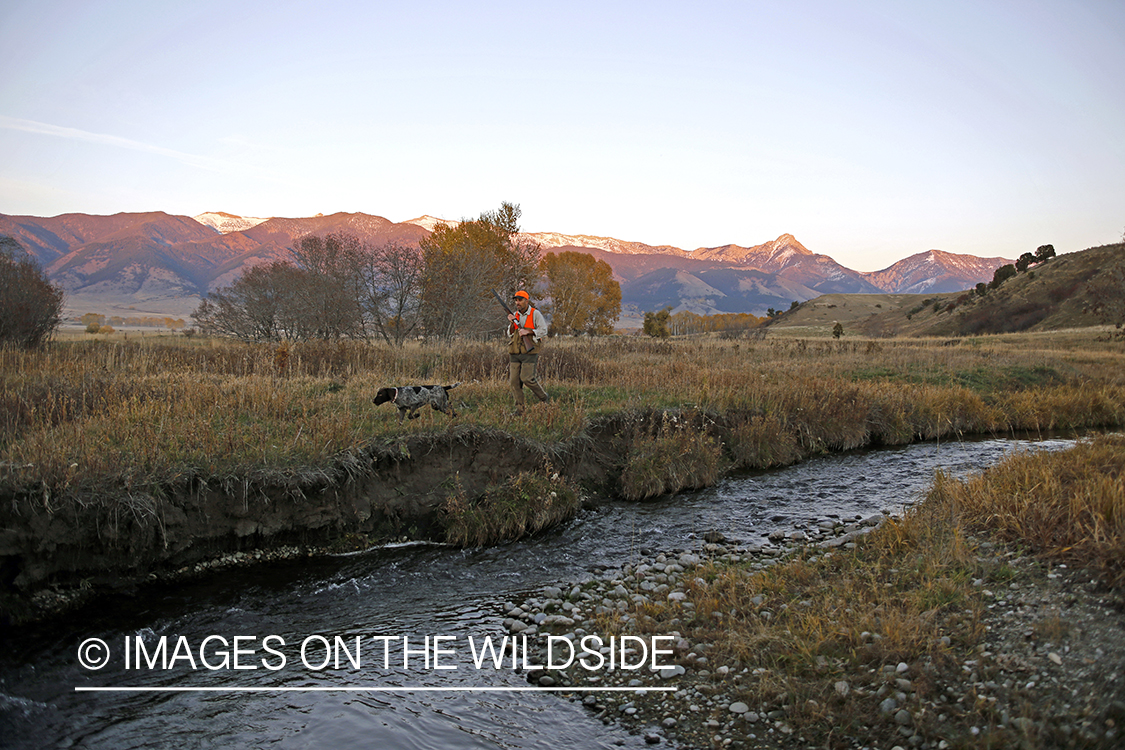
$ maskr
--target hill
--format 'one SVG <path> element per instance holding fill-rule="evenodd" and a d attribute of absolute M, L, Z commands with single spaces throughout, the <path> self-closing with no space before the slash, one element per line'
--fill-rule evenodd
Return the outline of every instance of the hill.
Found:
<path fill-rule="evenodd" d="M 945 252 L 938 250 L 932 250 L 910 256 L 881 271 L 864 274 L 865 278 L 881 290 L 888 292 L 911 294 L 956 292 L 973 288 L 980 281 L 989 281 L 997 268 L 1014 261 L 999 257 L 982 258 Z"/>
<path fill-rule="evenodd" d="M 1057 257 L 1018 274 L 984 296 L 962 295 L 948 303 L 940 312 L 922 318 L 932 321 L 920 332 L 925 335 L 961 335 L 1050 330 L 1125 322 L 1125 244 L 1113 244 L 1089 249 Z"/>
<path fill-rule="evenodd" d="M 1113 244 L 1059 256 L 1016 275 L 982 297 L 972 291 L 922 295 L 826 295 L 804 303 L 770 323 L 781 328 L 803 327 L 824 335 L 838 321 L 844 326 L 845 332 L 870 336 L 965 336 L 1026 331 L 1042 331 L 1125 323 L 1125 244 Z"/>

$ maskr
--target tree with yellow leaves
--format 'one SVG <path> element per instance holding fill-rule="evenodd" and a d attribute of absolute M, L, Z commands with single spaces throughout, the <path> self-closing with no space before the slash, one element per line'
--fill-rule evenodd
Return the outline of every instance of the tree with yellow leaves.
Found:
<path fill-rule="evenodd" d="M 549 305 L 544 305 L 551 316 L 549 332 L 553 335 L 576 335 L 584 333 L 590 335 L 607 335 L 613 332 L 614 324 L 621 314 L 621 289 L 608 264 L 586 253 L 567 251 L 556 254 L 550 252 L 544 257 L 542 265 L 547 282 L 547 293 L 551 299 Z"/>

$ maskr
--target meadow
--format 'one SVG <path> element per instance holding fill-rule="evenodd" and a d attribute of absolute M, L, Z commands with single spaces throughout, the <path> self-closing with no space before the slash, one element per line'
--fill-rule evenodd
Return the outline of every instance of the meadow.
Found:
<path fill-rule="evenodd" d="M 37 351 L 0 349 L 0 492 L 107 502 L 125 488 L 134 493 L 192 477 L 224 479 L 263 477 L 278 472 L 316 472 L 353 452 L 413 435 L 444 432 L 466 424 L 548 446 L 579 436 L 599 419 L 630 414 L 658 415 L 630 437 L 630 459 L 623 468 L 622 495 L 636 499 L 707 483 L 728 469 L 784 465 L 818 452 L 971 435 L 1113 427 L 1125 423 L 1125 343 L 1102 340 L 1093 330 L 959 339 L 806 340 L 772 332 L 766 338 L 660 340 L 629 336 L 551 341 L 540 360 L 539 374 L 553 400 L 529 408 L 526 417 L 513 414 L 503 346 L 472 342 L 443 347 L 412 344 L 402 349 L 357 342 L 263 345 L 174 336 L 124 340 L 66 340 Z M 394 408 L 370 403 L 376 389 L 384 385 L 461 382 L 451 394 L 458 418 L 426 410 L 419 419 L 399 425 Z"/>

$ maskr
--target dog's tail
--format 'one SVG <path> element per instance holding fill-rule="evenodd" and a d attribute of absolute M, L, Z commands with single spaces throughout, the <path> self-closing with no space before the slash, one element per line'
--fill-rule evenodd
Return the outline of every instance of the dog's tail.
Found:
<path fill-rule="evenodd" d="M 461 381 L 459 381 L 451 385 L 449 385 L 443 386 L 444 390 L 448 392 L 448 391 L 453 389 L 460 385 L 461 385 Z"/>

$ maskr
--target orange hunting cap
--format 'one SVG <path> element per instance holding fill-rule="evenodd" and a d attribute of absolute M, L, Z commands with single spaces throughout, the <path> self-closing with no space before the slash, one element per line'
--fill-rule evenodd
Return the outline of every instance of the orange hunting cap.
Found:
<path fill-rule="evenodd" d="M 521 290 L 514 293 L 513 298 L 518 298 L 529 299 L 529 294 L 525 291 Z"/>

